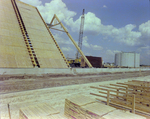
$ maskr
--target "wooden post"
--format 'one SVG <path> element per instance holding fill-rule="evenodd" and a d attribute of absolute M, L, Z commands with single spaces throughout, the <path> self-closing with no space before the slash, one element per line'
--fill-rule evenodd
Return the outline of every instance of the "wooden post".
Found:
<path fill-rule="evenodd" d="M 117 89 L 117 99 L 119 94 L 119 89 Z"/>
<path fill-rule="evenodd" d="M 108 91 L 107 89 L 107 105 L 109 105 L 110 93 L 109 89 Z"/>
<path fill-rule="evenodd" d="M 128 101 L 128 87 L 126 87 L 126 101 Z"/>
<path fill-rule="evenodd" d="M 135 113 L 135 94 L 133 94 L 132 101 L 132 113 Z"/>
<path fill-rule="evenodd" d="M 8 107 L 9 119 L 11 119 L 10 108 L 8 103 Z"/>

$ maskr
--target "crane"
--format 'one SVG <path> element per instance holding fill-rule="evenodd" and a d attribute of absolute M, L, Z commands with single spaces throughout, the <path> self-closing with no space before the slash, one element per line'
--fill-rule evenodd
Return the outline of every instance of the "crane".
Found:
<path fill-rule="evenodd" d="M 85 12 L 84 8 L 82 14 L 81 18 L 81 22 L 80 26 L 79 37 L 78 46 L 81 50 L 82 48 L 82 44 L 83 36 L 84 22 L 84 10 Z M 78 50 L 77 49 L 76 58 L 77 59 L 79 59 L 79 55 L 80 55 Z"/>

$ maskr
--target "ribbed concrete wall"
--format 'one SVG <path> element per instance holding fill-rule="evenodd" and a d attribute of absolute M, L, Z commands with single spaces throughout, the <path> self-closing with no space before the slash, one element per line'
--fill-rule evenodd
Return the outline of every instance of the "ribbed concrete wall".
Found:
<path fill-rule="evenodd" d="M 32 68 L 36 66 L 40 67 L 41 68 L 68 68 L 69 66 L 68 62 L 67 61 L 57 43 L 42 17 L 36 7 L 26 4 L 18 0 L 0 0 L 0 68 Z"/>

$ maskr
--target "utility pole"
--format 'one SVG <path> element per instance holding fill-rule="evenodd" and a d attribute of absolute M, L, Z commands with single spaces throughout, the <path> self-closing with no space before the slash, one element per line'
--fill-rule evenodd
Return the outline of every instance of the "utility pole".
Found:
<path fill-rule="evenodd" d="M 81 22 L 80 26 L 79 37 L 78 46 L 82 51 L 82 43 L 83 37 L 84 23 L 84 10 L 85 12 L 84 8 L 82 14 L 81 18 Z M 80 54 L 79 55 L 79 51 L 77 49 L 76 58 L 77 59 L 78 59 Z"/>

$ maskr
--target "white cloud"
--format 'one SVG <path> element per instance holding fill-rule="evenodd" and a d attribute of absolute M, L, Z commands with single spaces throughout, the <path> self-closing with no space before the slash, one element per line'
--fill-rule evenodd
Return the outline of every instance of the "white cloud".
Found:
<path fill-rule="evenodd" d="M 98 45 L 89 44 L 88 42 L 88 38 L 89 37 L 85 36 L 84 35 L 82 45 L 87 48 L 94 50 L 103 50 L 103 47 Z"/>
<path fill-rule="evenodd" d="M 103 8 L 107 8 L 107 6 L 105 5 L 103 5 Z"/>
<path fill-rule="evenodd" d="M 141 44 L 143 44 L 143 46 L 147 46 L 145 45 L 150 44 L 150 20 L 146 22 L 141 24 L 139 27 L 139 30 L 141 33 L 142 34 L 140 38 Z"/>
<path fill-rule="evenodd" d="M 84 35 L 82 45 L 85 47 L 90 48 L 90 46 L 88 42 L 87 43 L 88 39 L 86 35 L 85 37 Z"/>
<path fill-rule="evenodd" d="M 103 47 L 102 46 L 94 45 L 90 44 L 92 45 L 90 45 L 93 50 L 103 50 Z"/>
<path fill-rule="evenodd" d="M 136 28 L 136 26 L 132 24 L 129 24 L 121 28 L 117 28 L 111 25 L 104 25 L 101 23 L 101 19 L 97 17 L 96 16 L 94 13 L 88 12 L 89 13 L 85 14 L 85 20 L 84 29 L 84 33 L 91 35 L 97 35 L 101 34 L 106 37 L 108 36 L 112 38 L 113 38 L 114 41 L 118 42 L 123 43 L 130 46 L 138 45 L 142 42 L 139 41 L 139 39 L 141 36 L 141 32 L 132 31 L 134 30 L 132 29 Z M 72 31 L 74 32 L 78 32 L 79 30 L 80 23 L 81 21 L 81 17 L 75 21 L 73 21 L 73 18 L 68 19 L 65 21 L 66 25 L 71 26 Z"/>
<path fill-rule="evenodd" d="M 100 32 L 101 34 L 105 36 L 109 36 L 113 38 L 114 40 L 114 41 L 122 43 L 125 43 L 127 45 L 132 46 L 140 44 L 139 39 L 141 35 L 141 34 L 142 33 L 138 32 L 132 30 L 137 26 L 130 24 L 129 24 L 124 27 L 118 29 L 114 27 L 111 25 L 105 25 L 107 26 L 101 25 Z"/>
<path fill-rule="evenodd" d="M 85 15 L 84 30 L 84 32 L 89 33 L 95 35 L 95 34 L 99 34 L 100 30 L 99 28 L 101 24 L 101 20 L 97 17 L 96 16 L 94 13 L 89 12 L 86 14 Z M 71 26 L 71 30 L 74 32 L 78 32 L 80 27 L 81 20 L 81 16 L 75 21 L 73 21 L 73 18 L 68 19 L 64 20 L 65 24 L 69 26 Z"/>
<path fill-rule="evenodd" d="M 145 50 L 150 49 L 150 46 L 146 46 L 138 48 L 138 51 L 141 52 L 141 50 Z"/>
<path fill-rule="evenodd" d="M 73 50 L 69 47 L 62 47 L 62 51 L 66 51 L 69 52 Z"/>
<path fill-rule="evenodd" d="M 104 61 L 107 62 L 114 62 L 115 54 L 120 52 L 122 51 L 115 50 L 111 50 L 109 49 L 105 51 L 104 56 Z"/>
<path fill-rule="evenodd" d="M 122 51 L 114 50 L 114 52 L 113 50 L 114 54 L 119 53 Z"/>
<path fill-rule="evenodd" d="M 63 2 L 61 1 L 63 0 L 52 0 L 51 2 L 47 3 L 46 2 L 43 6 L 41 3 L 43 2 L 39 0 L 20 0 L 28 4 L 30 4 L 37 7 L 45 21 L 48 23 L 50 23 L 50 22 L 52 19 L 54 14 L 55 14 L 59 17 L 60 21 L 61 21 L 72 18 L 73 17 L 77 14 L 76 13 L 72 11 L 68 10 L 68 9 L 65 3 Z"/>
<path fill-rule="evenodd" d="M 143 35 L 149 36 L 150 38 L 150 20 L 146 22 L 141 24 L 139 27 L 139 30 L 142 34 Z"/>
<path fill-rule="evenodd" d="M 147 55 L 149 55 L 150 57 L 150 49 L 148 50 L 147 51 Z"/>
<path fill-rule="evenodd" d="M 73 44 L 69 38 L 65 39 L 63 35 L 64 34 L 57 34 L 59 33 L 53 35 L 55 39 L 60 45 L 64 44 L 65 45 L 73 45 Z"/>
<path fill-rule="evenodd" d="M 87 56 L 93 56 L 93 54 L 88 52 L 85 52 L 84 55 Z"/>
<path fill-rule="evenodd" d="M 142 44 L 146 45 L 150 39 L 150 19 L 148 22 L 142 23 L 139 27 L 139 31 L 135 31 L 133 30 L 137 27 L 135 25 L 131 24 L 129 24 L 121 28 L 117 28 L 112 25 L 104 25 L 101 23 L 101 19 L 97 17 L 94 13 L 90 12 L 88 12 L 85 16 L 84 33 L 90 35 L 102 35 L 106 37 L 104 38 L 111 38 L 116 42 L 122 43 L 129 46 L 141 45 Z M 49 23 L 51 20 L 54 14 L 56 14 L 59 18 L 59 19 L 65 23 L 65 25 L 69 26 L 73 32 L 79 32 L 80 25 L 81 21 L 81 16 L 76 20 L 74 22 L 73 18 L 76 14 L 76 12 L 68 10 L 68 9 L 65 3 L 61 0 L 53 0 L 50 2 L 43 5 L 41 0 L 20 0 L 22 1 L 29 4 L 36 6 L 39 10 L 43 17 L 46 22 Z M 87 40 L 83 40 L 83 44 L 87 47 L 89 47 Z M 105 4 L 103 7 L 107 7 Z"/>
<path fill-rule="evenodd" d="M 114 56 L 115 53 L 113 51 L 109 50 L 107 50 L 106 53 L 106 55 L 113 56 Z"/>
<path fill-rule="evenodd" d="M 143 46 L 145 47 L 141 47 L 136 50 L 142 54 L 150 55 L 150 46 Z"/>

